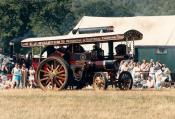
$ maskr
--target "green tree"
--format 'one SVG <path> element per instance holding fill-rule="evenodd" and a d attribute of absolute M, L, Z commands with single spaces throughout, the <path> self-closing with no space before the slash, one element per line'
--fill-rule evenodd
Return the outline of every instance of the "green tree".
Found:
<path fill-rule="evenodd" d="M 35 36 L 48 36 L 59 35 L 68 32 L 71 28 L 71 21 L 74 20 L 74 17 L 70 10 L 71 2 L 68 0 L 62 0 L 44 1 L 40 1 L 32 0 L 28 1 L 28 0 L 25 1 L 21 0 L 22 1 L 16 0 L 10 0 L 8 1 L 0 1 L 0 24 L 1 46 L 3 46 L 5 50 L 5 53 L 8 53 L 8 46 L 10 41 L 16 42 L 15 43 L 15 52 L 19 53 L 20 52 L 21 52 L 26 50 L 22 50 L 18 42 L 27 37 Z"/>
<path fill-rule="evenodd" d="M 20 5 L 15 2 L 9 1 L 8 5 L 7 2 L 1 2 L 0 7 L 0 24 L 1 40 L 2 46 L 4 47 L 4 51 L 7 52 L 8 52 L 8 46 L 9 42 L 13 37 L 17 37 L 19 35 L 20 31 L 20 26 L 23 25 L 23 22 L 21 21 L 19 13 L 20 13 Z"/>
<path fill-rule="evenodd" d="M 71 21 L 69 20 L 74 20 L 74 18 L 70 10 L 71 4 L 71 2 L 67 0 L 56 0 L 52 1 L 46 1 L 45 3 L 41 2 L 40 4 L 38 4 L 35 6 L 36 12 L 35 11 L 31 17 L 30 16 L 31 21 L 32 31 L 36 34 L 34 35 L 41 36 L 50 36 L 63 34 L 69 30 L 70 30 L 71 26 L 71 24 L 68 25 L 64 23 L 67 23 Z M 42 7 L 38 7 L 41 5 L 42 4 Z M 40 9 L 37 9 L 38 8 Z"/>
<path fill-rule="evenodd" d="M 143 15 L 141 16 L 148 15 L 175 15 L 175 10 L 174 8 L 175 4 L 174 0 L 141 0 L 83 0 L 0 0 L 0 46 L 4 48 L 6 54 L 8 51 L 9 41 L 14 41 L 16 45 L 15 46 L 15 52 L 19 53 L 28 51 L 20 48 L 20 41 L 28 37 L 33 37 L 50 36 L 66 34 L 69 32 L 84 15 L 89 16 L 100 16 L 109 17 L 107 16 L 114 17 L 132 16 Z"/>

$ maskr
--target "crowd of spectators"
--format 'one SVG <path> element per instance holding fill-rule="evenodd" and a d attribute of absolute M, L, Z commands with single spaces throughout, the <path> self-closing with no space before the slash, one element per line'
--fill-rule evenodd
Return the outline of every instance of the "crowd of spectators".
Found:
<path fill-rule="evenodd" d="M 160 61 L 158 61 L 154 62 L 152 58 L 149 62 L 144 59 L 143 60 L 140 64 L 140 62 L 135 62 L 132 60 L 125 61 L 121 61 L 119 69 L 120 73 L 122 71 L 128 71 L 132 74 L 133 80 L 133 87 L 138 88 L 153 88 L 160 89 L 164 83 L 165 82 L 170 82 L 172 81 L 171 74 L 170 76 L 171 72 L 170 70 L 165 64 L 161 64 Z M 24 63 L 21 65 L 19 64 L 8 63 L 11 61 L 6 58 L 2 58 L 4 59 L 0 62 L 0 89 L 19 88 L 32 88 L 36 86 L 34 79 L 35 71 L 33 67 L 34 66 L 30 66 L 29 70 Z"/>
<path fill-rule="evenodd" d="M 32 88 L 36 86 L 34 79 L 35 71 L 33 67 L 34 66 L 30 66 L 30 68 L 28 69 L 25 64 L 19 65 L 21 64 L 15 63 L 17 64 L 13 64 L 13 62 L 9 62 L 11 61 L 7 59 L 9 58 L 3 58 L 2 62 L 0 66 L 0 89 L 4 89 L 17 88 Z M 9 65 L 10 64 L 12 65 Z"/>
<path fill-rule="evenodd" d="M 121 61 L 120 67 L 120 71 L 129 71 L 132 75 L 133 79 L 133 83 L 134 87 L 151 88 L 153 88 L 160 89 L 165 82 L 170 82 L 172 81 L 171 76 L 171 72 L 169 68 L 164 64 L 161 64 L 160 61 L 158 61 L 154 62 L 152 58 L 148 63 L 144 58 L 143 60 L 140 64 L 140 62 L 134 62 L 133 60 L 127 61 L 129 62 L 123 61 Z"/>

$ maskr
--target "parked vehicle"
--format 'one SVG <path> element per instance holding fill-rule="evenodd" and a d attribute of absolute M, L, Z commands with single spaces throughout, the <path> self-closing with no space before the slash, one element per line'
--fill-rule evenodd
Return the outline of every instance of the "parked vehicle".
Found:
<path fill-rule="evenodd" d="M 42 52 L 47 52 L 47 58 L 43 59 L 39 64 L 37 70 L 36 79 L 39 85 L 43 90 L 52 89 L 56 89 L 61 90 L 70 87 L 73 89 L 79 89 L 83 88 L 86 84 L 93 85 L 94 89 L 99 90 L 105 90 L 109 85 L 113 85 L 120 88 L 122 90 L 127 90 L 132 88 L 133 80 L 130 72 L 126 71 L 119 72 L 119 65 L 122 60 L 128 60 L 133 59 L 133 54 L 130 54 L 130 50 L 128 46 L 127 47 L 128 42 L 133 42 L 134 46 L 134 40 L 141 40 L 143 35 L 139 31 L 135 30 L 130 30 L 122 34 L 117 34 L 116 32 L 100 33 L 80 34 L 60 36 L 52 37 L 30 38 L 23 40 L 21 43 L 23 47 L 36 47 L 45 46 Z M 100 48 L 100 43 L 108 43 L 108 55 L 104 55 L 104 50 Z M 94 44 L 92 51 L 86 51 L 81 45 L 84 44 Z M 120 44 L 115 47 L 116 55 L 114 55 L 114 42 L 123 42 L 127 42 L 124 44 Z M 56 45 L 59 48 L 55 48 Z"/>

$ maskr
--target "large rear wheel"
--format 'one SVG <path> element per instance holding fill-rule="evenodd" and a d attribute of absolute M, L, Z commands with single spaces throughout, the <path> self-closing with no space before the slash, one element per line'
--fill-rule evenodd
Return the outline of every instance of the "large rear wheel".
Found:
<path fill-rule="evenodd" d="M 36 74 L 37 81 L 39 85 L 42 88 L 40 89 L 46 90 L 51 89 L 58 90 L 65 89 L 67 85 L 68 81 L 68 71 L 69 67 L 67 62 L 63 59 L 58 57 L 50 57 L 48 58 L 43 60 L 40 64 L 37 70 L 37 76 Z"/>

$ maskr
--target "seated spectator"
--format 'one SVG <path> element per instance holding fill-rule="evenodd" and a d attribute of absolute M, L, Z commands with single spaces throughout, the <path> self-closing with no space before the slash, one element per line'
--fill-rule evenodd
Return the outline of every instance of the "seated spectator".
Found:
<path fill-rule="evenodd" d="M 144 85 L 148 88 L 154 88 L 154 79 L 153 81 L 152 77 L 148 76 L 147 78 L 146 85 Z"/>
<path fill-rule="evenodd" d="M 3 81 L 0 79 L 0 89 L 8 89 L 12 88 L 13 84 L 12 86 L 12 81 L 9 80 Z"/>
<path fill-rule="evenodd" d="M 7 80 L 4 84 L 4 89 L 9 89 L 13 87 L 12 82 L 13 81 Z"/>

